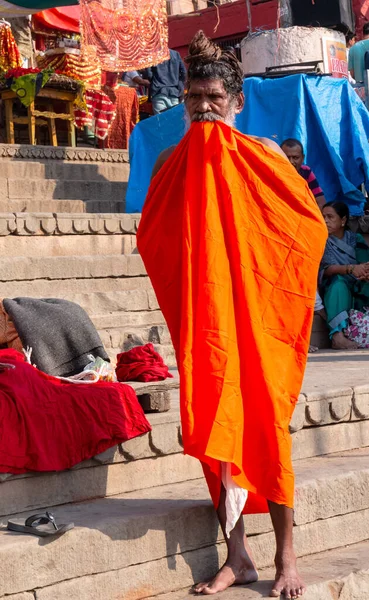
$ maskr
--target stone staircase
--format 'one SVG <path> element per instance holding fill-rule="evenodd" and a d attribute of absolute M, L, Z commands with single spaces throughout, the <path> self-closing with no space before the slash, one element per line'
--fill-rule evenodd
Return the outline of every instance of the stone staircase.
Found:
<path fill-rule="evenodd" d="M 167 328 L 135 245 L 135 236 L 138 215 L 99 213 L 0 213 L 0 297 L 24 296 L 65 298 L 77 302 L 88 312 L 100 334 L 104 344 L 112 358 L 125 347 L 129 347 L 133 338 L 144 342 L 152 341 L 172 366 L 176 366 Z"/>
<path fill-rule="evenodd" d="M 99 212 L 122 213 L 125 209 L 125 194 L 129 173 L 128 151 L 122 150 L 109 150 L 105 151 L 79 148 L 50 147 L 0 144 L 0 158 L 1 162 L 0 183 L 1 208 L 3 212 L 64 212 L 68 213 Z"/>
<path fill-rule="evenodd" d="M 51 508 L 59 523 L 74 522 L 76 528 L 54 541 L 0 531 L 0 556 L 2 567 L 0 594 L 1 600 L 96 600 L 141 599 L 176 591 L 174 598 L 186 598 L 192 582 L 209 577 L 225 557 L 225 545 L 219 533 L 213 508 L 197 461 L 182 455 L 178 406 L 175 393 L 171 412 L 148 416 L 153 428 L 149 435 L 129 442 L 71 470 L 60 473 L 9 477 L 1 484 L 0 523 L 4 527 L 8 517 L 17 520 L 47 507 Z M 311 586 L 306 597 L 316 600 L 343 599 L 365 600 L 369 590 L 369 386 L 326 394 L 307 393 L 302 395 L 298 406 L 303 409 L 293 423 L 294 463 L 296 474 L 295 542 L 301 569 Z M 270 583 L 274 549 L 273 535 L 269 515 L 245 516 L 250 543 L 261 572 L 262 582 L 242 592 L 244 599 L 258 598 Z M 361 594 L 339 596 L 338 591 L 348 585 L 345 578 L 349 579 L 350 587 L 364 586 Z M 318 420 L 322 421 L 320 426 L 312 425 Z"/>
<path fill-rule="evenodd" d="M 192 583 L 212 575 L 225 556 L 225 545 L 218 530 L 214 511 L 197 461 L 182 454 L 182 448 L 177 379 L 169 412 L 148 415 L 153 432 L 101 454 L 65 472 L 0 477 L 0 600 L 137 600 L 160 596 L 165 600 L 186 599 Z M 134 342 L 152 341 L 172 368 L 176 365 L 168 331 L 136 248 L 135 237 L 139 215 L 124 215 L 124 192 L 128 175 L 128 158 L 124 152 L 0 145 L 1 166 L 0 179 L 0 297 L 30 296 L 66 298 L 80 303 L 90 314 L 111 357 Z M 296 483 L 295 541 L 301 569 L 308 583 L 307 600 L 368 600 L 369 591 L 369 391 L 363 369 L 365 353 L 343 354 L 337 362 L 329 352 L 313 356 L 291 426 Z M 261 582 L 250 588 L 232 589 L 223 594 L 249 600 L 269 595 L 274 548 L 270 519 L 267 515 L 245 516 L 246 527 L 261 574 Z M 6 532 L 7 518 L 18 519 L 51 508 L 59 523 L 75 522 L 75 528 L 58 539 L 48 540 Z"/>

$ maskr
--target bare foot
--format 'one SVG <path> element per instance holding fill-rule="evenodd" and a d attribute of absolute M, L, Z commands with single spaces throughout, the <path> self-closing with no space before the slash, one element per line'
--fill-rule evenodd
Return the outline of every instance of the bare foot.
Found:
<path fill-rule="evenodd" d="M 359 347 L 357 343 L 350 340 L 342 333 L 344 332 L 338 332 L 332 335 L 332 348 L 338 350 L 355 350 L 359 348 Z"/>
<path fill-rule="evenodd" d="M 310 353 L 314 353 L 318 351 L 319 349 L 318 347 L 311 345 L 310 344 L 308 351 Z"/>
<path fill-rule="evenodd" d="M 213 580 L 197 584 L 194 588 L 194 592 L 198 594 L 211 595 L 221 592 L 233 585 L 243 585 L 250 584 L 258 580 L 258 572 L 248 558 L 243 563 L 238 566 L 227 561 L 223 567 L 217 573 Z"/>
<path fill-rule="evenodd" d="M 306 592 L 306 587 L 297 570 L 295 554 L 293 552 L 282 558 L 276 557 L 276 576 L 274 584 L 270 594 L 271 597 L 279 597 L 283 594 L 286 599 L 294 599 L 299 598 Z"/>

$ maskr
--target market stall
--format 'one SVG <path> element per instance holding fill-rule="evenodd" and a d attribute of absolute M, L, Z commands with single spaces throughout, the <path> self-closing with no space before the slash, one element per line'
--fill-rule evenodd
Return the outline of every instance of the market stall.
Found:
<path fill-rule="evenodd" d="M 94 138 L 104 140 L 108 135 L 109 128 L 116 115 L 114 104 L 101 89 L 101 69 L 99 61 L 93 49 L 82 56 L 79 46 L 79 35 L 74 31 L 47 29 L 48 20 L 47 11 L 42 11 L 43 23 L 36 16 L 32 25 L 32 34 L 34 49 L 32 60 L 33 67 L 24 67 L 24 62 L 12 32 L 12 23 L 0 21 L 0 96 L 2 107 L 2 119 L 5 131 L 4 138 L 7 143 L 14 144 L 16 141 L 33 145 L 45 143 L 54 146 L 61 145 L 76 146 L 76 128 L 82 130 L 88 125 Z M 76 29 L 71 20 L 66 19 L 66 26 Z M 69 9 L 61 9 L 61 15 Z"/>
<path fill-rule="evenodd" d="M 120 24 L 114 22 L 108 32 L 110 41 L 115 38 L 115 52 L 110 52 L 109 56 L 103 53 L 98 37 L 94 37 L 87 27 L 92 17 L 90 13 L 85 15 L 79 5 L 72 5 L 47 8 L 48 0 L 42 0 L 42 6 L 45 10 L 37 11 L 28 9 L 28 15 L 32 12 L 32 18 L 25 16 L 19 6 L 13 9 L 18 18 L 17 29 L 13 23 L 0 24 L 0 94 L 3 137 L 7 143 L 21 143 L 59 145 L 97 144 L 101 147 L 123 149 L 128 147 L 128 138 L 139 119 L 140 107 L 147 105 L 147 98 L 140 96 L 135 89 L 122 81 L 122 72 L 117 72 L 118 64 L 133 69 L 136 60 L 154 61 L 156 54 L 163 59 L 167 51 L 164 12 L 161 18 L 156 35 L 150 41 L 139 35 L 140 51 L 136 57 L 137 43 L 122 45 L 125 38 Z M 133 42 L 138 35 L 136 9 L 125 9 L 115 11 L 123 14 L 125 22 L 131 33 L 129 39 Z M 102 2 L 99 15 L 111 15 L 111 6 Z M 100 26 L 102 37 L 107 33 L 107 21 Z M 17 30 L 17 40 L 23 47 L 20 53 L 13 33 Z M 113 73 L 106 71 L 108 57 L 111 63 Z M 154 0 L 161 5 L 163 0 Z"/>

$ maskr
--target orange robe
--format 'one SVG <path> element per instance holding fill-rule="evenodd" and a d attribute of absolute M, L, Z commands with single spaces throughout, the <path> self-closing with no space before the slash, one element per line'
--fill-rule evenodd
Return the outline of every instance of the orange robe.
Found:
<path fill-rule="evenodd" d="M 137 243 L 170 331 L 177 358 L 181 384 L 181 411 L 184 451 L 202 461 L 214 505 L 218 506 L 221 483 L 221 462 L 231 463 L 231 473 L 235 483 L 249 491 L 245 512 L 267 512 L 267 500 L 293 507 L 294 488 L 289 424 L 301 387 L 305 368 L 312 322 L 319 265 L 327 237 L 327 230 L 315 200 L 306 183 L 288 161 L 269 148 L 222 123 L 195 123 L 153 180 L 145 204 L 137 236 Z"/>

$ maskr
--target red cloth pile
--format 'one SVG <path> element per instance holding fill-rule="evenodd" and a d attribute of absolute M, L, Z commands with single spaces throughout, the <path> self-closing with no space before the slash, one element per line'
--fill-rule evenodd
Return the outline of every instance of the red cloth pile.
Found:
<path fill-rule="evenodd" d="M 117 383 L 98 382 L 93 384 L 78 384 L 63 382 L 38 370 L 25 362 L 22 354 L 12 349 L 0 350 L 0 363 L 9 363 L 15 365 L 14 369 L 0 369 L 0 472 L 19 474 L 34 471 L 57 471 L 67 469 L 108 449 L 113 446 L 148 432 L 151 428 L 137 399 L 135 392 L 128 386 Z"/>
<path fill-rule="evenodd" d="M 118 354 L 117 361 L 116 374 L 118 381 L 131 381 L 150 382 L 161 381 L 167 378 L 172 378 L 173 376 L 169 371 L 162 358 L 154 349 L 153 345 L 150 343 L 143 346 L 137 346 L 126 352 Z"/>
<path fill-rule="evenodd" d="M 77 127 L 82 129 L 85 126 L 94 126 L 94 132 L 96 137 L 103 140 L 107 136 L 111 124 L 115 117 L 116 113 L 115 107 L 107 95 L 103 92 L 99 90 L 87 89 L 85 93 L 85 97 L 88 113 L 80 109 L 75 109 L 75 123 Z"/>

